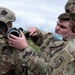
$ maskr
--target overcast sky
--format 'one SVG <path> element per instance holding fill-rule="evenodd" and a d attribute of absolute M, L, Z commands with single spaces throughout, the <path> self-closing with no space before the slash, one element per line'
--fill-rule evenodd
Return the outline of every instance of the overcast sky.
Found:
<path fill-rule="evenodd" d="M 27 27 L 34 26 L 40 29 L 48 32 L 51 31 L 52 32 L 54 30 L 56 23 L 58 19 L 57 18 L 59 15 L 60 14 L 64 12 L 65 12 L 64 7 L 67 1 L 68 0 L 1 0 L 0 3 L 0 5 L 8 8 L 12 10 L 16 15 L 16 20 L 13 26 L 18 28 L 21 27 L 25 30 L 26 30 L 29 28 Z"/>

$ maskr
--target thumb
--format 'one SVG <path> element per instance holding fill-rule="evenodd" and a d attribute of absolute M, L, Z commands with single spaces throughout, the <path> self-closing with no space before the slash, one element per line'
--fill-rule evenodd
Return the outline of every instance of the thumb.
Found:
<path fill-rule="evenodd" d="M 21 30 L 20 32 L 22 37 L 25 37 L 23 32 Z"/>

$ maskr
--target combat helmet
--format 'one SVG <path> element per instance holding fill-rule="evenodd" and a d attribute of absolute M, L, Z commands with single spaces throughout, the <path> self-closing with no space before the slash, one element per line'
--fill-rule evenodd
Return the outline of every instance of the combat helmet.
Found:
<path fill-rule="evenodd" d="M 69 13 L 75 14 L 75 0 L 68 0 L 65 6 L 65 11 L 67 12 L 71 12 Z"/>
<path fill-rule="evenodd" d="M 75 0 L 68 0 L 65 6 L 65 11 L 68 13 L 70 13 L 71 18 L 71 22 L 70 25 L 73 32 L 75 32 Z"/>
<path fill-rule="evenodd" d="M 0 15 L 4 16 L 6 19 L 10 19 L 8 20 L 14 22 L 16 17 L 15 16 L 14 12 L 7 8 L 0 6 Z"/>

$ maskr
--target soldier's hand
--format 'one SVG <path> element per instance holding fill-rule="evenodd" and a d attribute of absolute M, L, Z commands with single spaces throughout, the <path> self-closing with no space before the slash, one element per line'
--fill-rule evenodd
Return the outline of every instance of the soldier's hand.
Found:
<path fill-rule="evenodd" d="M 10 46 L 15 48 L 21 50 L 27 47 L 28 45 L 28 44 L 24 35 L 22 31 L 20 31 L 22 36 L 23 37 L 17 37 L 11 34 L 10 33 L 10 38 L 8 35 L 8 43 Z"/>
<path fill-rule="evenodd" d="M 35 27 L 30 27 L 28 28 L 29 36 L 37 36 L 38 34 L 38 29 Z"/>

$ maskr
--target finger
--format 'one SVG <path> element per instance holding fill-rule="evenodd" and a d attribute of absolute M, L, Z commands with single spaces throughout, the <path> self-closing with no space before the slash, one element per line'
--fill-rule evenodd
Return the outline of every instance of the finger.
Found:
<path fill-rule="evenodd" d="M 18 39 L 18 37 L 14 35 L 10 34 L 8 37 L 15 39 Z"/>
<path fill-rule="evenodd" d="M 28 30 L 29 33 L 33 31 L 34 29 L 35 31 L 35 27 L 29 27 Z"/>
<path fill-rule="evenodd" d="M 31 32 L 30 31 L 29 36 L 31 36 L 35 33 L 33 32 Z"/>
<path fill-rule="evenodd" d="M 38 33 L 34 33 L 33 36 L 36 36 L 37 34 Z"/>
<path fill-rule="evenodd" d="M 30 32 L 31 32 L 31 27 L 29 27 L 27 31 Z"/>
<path fill-rule="evenodd" d="M 11 42 L 16 40 L 11 37 L 13 36 L 9 37 L 8 35 L 8 43 L 10 40 Z"/>
<path fill-rule="evenodd" d="M 15 42 L 8 40 L 8 43 L 11 44 L 15 44 Z"/>
<path fill-rule="evenodd" d="M 37 35 L 37 31 L 35 31 L 33 30 L 30 34 L 30 36 L 34 36 Z"/>
<path fill-rule="evenodd" d="M 6 42 L 11 43 L 13 42 L 9 40 Z"/>
<path fill-rule="evenodd" d="M 21 30 L 20 32 L 23 38 L 24 37 L 25 37 L 23 32 Z"/>
<path fill-rule="evenodd" d="M 7 44 L 10 45 L 8 46 L 14 47 L 14 44 L 11 42 Z"/>

